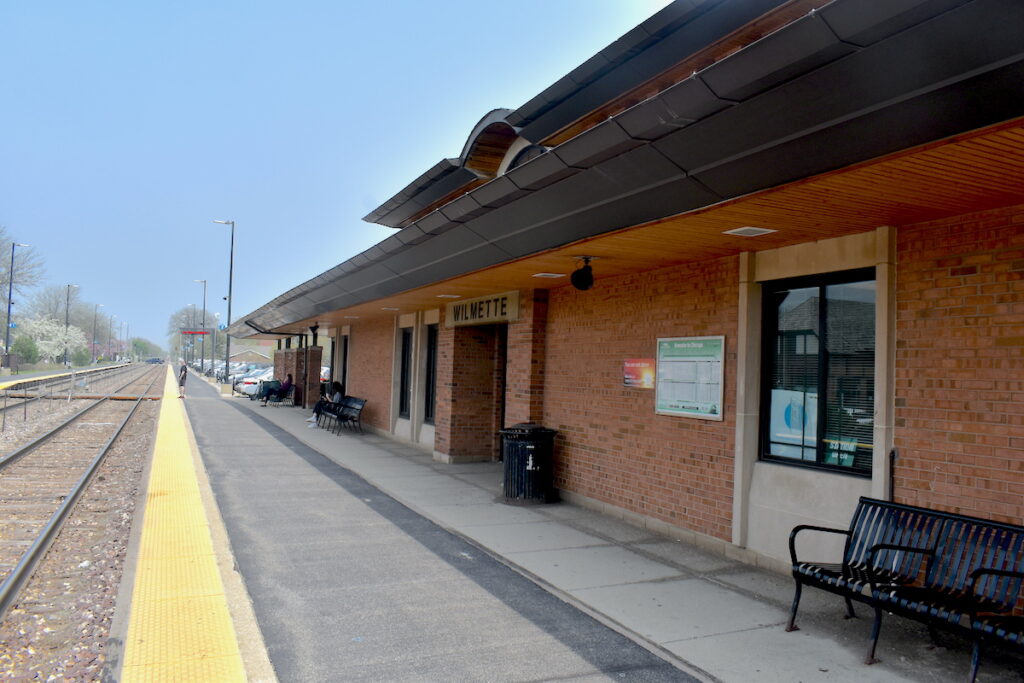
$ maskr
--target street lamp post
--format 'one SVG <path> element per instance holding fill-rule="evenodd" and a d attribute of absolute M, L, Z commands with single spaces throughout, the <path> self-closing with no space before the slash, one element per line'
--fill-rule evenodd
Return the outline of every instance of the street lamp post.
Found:
<path fill-rule="evenodd" d="M 226 328 L 230 328 L 231 322 L 232 288 L 233 282 L 233 257 L 234 245 L 235 221 L 213 220 L 214 223 L 227 225 L 231 225 L 231 232 L 229 258 L 229 288 L 227 299 L 227 313 Z M 230 337 L 225 329 L 225 341 L 226 345 L 225 358 L 225 382 L 229 382 L 230 341 Z"/>
<path fill-rule="evenodd" d="M 187 336 L 188 340 L 188 346 L 189 354 L 188 358 L 189 362 L 194 362 L 194 337 L 196 336 L 191 334 Z M 191 304 L 191 314 L 189 324 L 190 331 L 195 331 L 196 307 L 195 303 Z"/>
<path fill-rule="evenodd" d="M 203 280 L 194 280 L 194 282 L 202 284 L 203 288 L 202 322 L 201 324 L 203 333 L 204 333 L 201 337 L 200 372 L 205 375 L 205 330 L 206 296 L 207 282 L 204 278 Z"/>
<path fill-rule="evenodd" d="M 119 333 L 118 354 L 118 358 L 120 362 L 125 337 L 124 330 L 126 321 L 121 321 L 119 324 Z"/>
<path fill-rule="evenodd" d="M 70 367 L 68 348 L 69 318 L 70 296 L 70 292 L 72 288 L 76 288 L 79 286 L 75 284 L 67 284 L 66 303 L 65 330 L 65 345 L 64 364 L 66 367 Z"/>
<path fill-rule="evenodd" d="M 92 364 L 96 364 L 96 345 L 97 341 L 96 336 L 96 329 L 98 308 L 105 306 L 102 304 L 96 304 L 94 308 L 94 315 L 92 332 L 91 343 L 91 360 Z"/>
<path fill-rule="evenodd" d="M 109 318 L 108 331 L 108 338 L 107 343 L 106 354 L 108 362 L 110 362 L 112 358 L 112 333 L 113 323 L 116 316 L 112 314 Z"/>
<path fill-rule="evenodd" d="M 219 321 L 220 313 L 215 311 L 214 318 L 211 353 L 211 368 L 214 373 L 214 377 L 216 375 L 215 364 L 214 360 L 216 351 L 217 329 L 219 326 Z"/>
<path fill-rule="evenodd" d="M 10 341 L 11 315 L 13 288 L 14 274 L 14 260 L 16 247 L 27 247 L 30 245 L 12 242 L 11 249 L 11 256 L 9 272 L 9 284 L 6 327 L 4 349 L 6 355 L 8 359 L 7 366 L 10 367 L 10 363 L 9 359 L 10 353 Z"/>

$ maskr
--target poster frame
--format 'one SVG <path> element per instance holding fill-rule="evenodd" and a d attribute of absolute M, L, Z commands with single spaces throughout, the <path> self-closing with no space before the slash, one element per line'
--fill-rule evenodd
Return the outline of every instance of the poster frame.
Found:
<path fill-rule="evenodd" d="M 657 338 L 656 351 L 655 398 L 654 405 L 655 413 L 659 415 L 694 418 L 715 421 L 724 421 L 724 395 L 725 373 L 726 339 L 724 335 L 714 335 L 712 336 L 675 337 Z M 714 359 L 718 363 L 716 377 L 718 386 L 717 399 L 717 413 L 702 412 L 698 410 L 672 409 L 662 407 L 663 392 L 669 384 L 662 378 L 663 363 L 669 362 L 662 352 L 664 342 L 696 343 L 708 341 L 718 341 L 718 352 Z"/>

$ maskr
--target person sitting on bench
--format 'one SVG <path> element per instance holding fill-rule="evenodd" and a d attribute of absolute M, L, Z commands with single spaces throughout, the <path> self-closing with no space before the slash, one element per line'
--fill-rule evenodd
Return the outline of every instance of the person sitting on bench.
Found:
<path fill-rule="evenodd" d="M 291 389 L 293 380 L 291 374 L 287 374 L 286 379 L 281 383 L 279 387 L 268 389 L 264 397 L 264 401 L 262 405 L 266 406 L 270 399 L 275 396 L 278 398 L 278 401 L 282 400 L 289 390 Z"/>
<path fill-rule="evenodd" d="M 334 381 L 331 386 L 331 397 L 321 396 L 313 410 L 313 415 L 306 421 L 312 423 L 308 426 L 313 429 L 317 426 L 320 416 L 326 407 L 340 404 L 343 398 L 342 389 L 340 382 Z"/>

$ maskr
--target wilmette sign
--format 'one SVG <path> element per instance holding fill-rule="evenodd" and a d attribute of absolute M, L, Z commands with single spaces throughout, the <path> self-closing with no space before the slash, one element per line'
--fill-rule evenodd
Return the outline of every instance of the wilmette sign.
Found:
<path fill-rule="evenodd" d="M 447 304 L 446 309 L 445 323 L 446 327 L 452 327 L 516 321 L 519 316 L 519 291 L 511 291 Z"/>
<path fill-rule="evenodd" d="M 212 334 L 214 328 L 179 328 L 181 334 L 186 335 L 205 335 Z"/>

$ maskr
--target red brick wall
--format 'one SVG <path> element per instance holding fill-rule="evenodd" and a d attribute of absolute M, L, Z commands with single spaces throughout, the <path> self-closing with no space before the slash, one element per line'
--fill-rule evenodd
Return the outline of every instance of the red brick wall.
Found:
<path fill-rule="evenodd" d="M 435 449 L 454 458 L 491 459 L 497 457 L 499 444 L 497 432 L 501 427 L 501 403 L 497 398 L 504 389 L 503 326 L 493 325 L 469 327 L 445 328 L 442 321 L 439 337 L 438 363 L 437 412 L 435 419 Z"/>
<path fill-rule="evenodd" d="M 368 400 L 361 415 L 361 423 L 383 430 L 390 431 L 392 388 L 392 377 L 394 357 L 396 326 L 393 318 L 376 321 L 367 321 L 351 326 L 349 341 L 348 376 L 346 390 L 348 395 Z"/>
<path fill-rule="evenodd" d="M 735 413 L 736 330 L 738 291 L 738 258 L 725 258 L 702 263 L 619 277 L 598 279 L 592 289 L 583 293 L 566 286 L 550 292 L 548 315 L 544 425 L 559 430 L 555 450 L 557 487 L 725 540 L 731 539 Z M 654 391 L 623 388 L 623 361 L 630 358 L 654 358 L 658 337 L 726 336 L 725 420 L 717 421 L 654 415 Z"/>
<path fill-rule="evenodd" d="M 548 299 L 548 290 L 525 290 L 520 292 L 520 319 L 508 325 L 507 382 L 505 389 L 505 427 L 519 423 L 543 421 L 545 347 Z"/>
<path fill-rule="evenodd" d="M 894 439 L 900 453 L 895 469 L 895 496 L 900 501 L 1016 523 L 1024 519 L 1024 205 L 899 228 L 898 234 L 896 416 Z"/>

